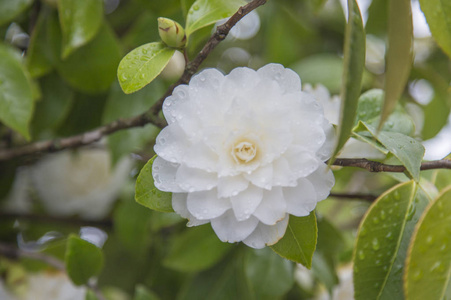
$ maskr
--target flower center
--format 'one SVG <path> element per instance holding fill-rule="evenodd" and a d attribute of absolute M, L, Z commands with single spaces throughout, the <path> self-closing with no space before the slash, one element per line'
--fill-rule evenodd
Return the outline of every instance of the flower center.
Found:
<path fill-rule="evenodd" d="M 235 145 L 232 149 L 232 153 L 231 153 L 234 159 L 237 163 L 247 163 L 253 160 L 255 157 L 257 153 L 257 148 L 254 144 L 244 141 L 246 142 L 241 142 Z"/>

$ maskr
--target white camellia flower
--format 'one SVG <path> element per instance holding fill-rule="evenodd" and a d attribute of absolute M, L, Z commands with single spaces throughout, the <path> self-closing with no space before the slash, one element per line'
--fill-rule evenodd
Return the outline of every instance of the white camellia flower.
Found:
<path fill-rule="evenodd" d="M 293 71 L 277 64 L 268 64 L 257 71 L 247 68 L 236 68 L 227 76 L 215 69 L 208 69 L 193 77 L 188 85 L 179 85 L 164 102 L 163 111 L 169 125 L 160 132 L 154 150 L 158 155 L 153 164 L 153 175 L 156 187 L 163 191 L 172 192 L 172 206 L 177 213 L 189 220 L 188 227 L 209 223 L 223 242 L 243 242 L 254 249 L 274 244 L 284 235 L 290 214 L 297 216 L 306 216 L 314 209 L 318 201 L 325 199 L 334 183 L 333 174 L 324 162 L 329 158 L 334 142 L 334 131 L 332 125 L 325 119 L 321 105 L 309 94 L 301 91 L 300 77 Z"/>
<path fill-rule="evenodd" d="M 109 152 L 103 149 L 80 149 L 76 152 L 70 151 L 64 151 L 46 156 L 45 158 L 41 160 L 30 170 L 32 184 L 46 209 L 51 214 L 64 216 L 77 214 L 88 219 L 97 219 L 105 217 L 110 210 L 114 200 L 116 199 L 123 184 L 129 175 L 130 170 L 132 166 L 132 161 L 128 158 L 124 158 L 117 163 L 114 169 L 111 164 L 111 157 Z"/>

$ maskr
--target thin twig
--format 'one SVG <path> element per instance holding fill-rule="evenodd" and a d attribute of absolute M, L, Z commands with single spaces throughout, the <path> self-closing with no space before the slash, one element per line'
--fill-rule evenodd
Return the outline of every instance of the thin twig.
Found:
<path fill-rule="evenodd" d="M 13 220 L 17 219 L 44 223 L 59 223 L 77 226 L 87 226 L 100 227 L 108 229 L 112 228 L 113 225 L 111 220 L 107 219 L 108 220 L 88 220 L 76 218 L 60 217 L 56 216 L 42 215 L 32 214 L 10 213 L 4 213 L 0 212 L 0 220 Z"/>
<path fill-rule="evenodd" d="M 64 272 L 66 271 L 64 262 L 54 257 L 41 253 L 27 251 L 5 243 L 0 242 L 0 255 L 16 260 L 20 258 L 28 258 L 36 260 L 41 261 L 59 270 Z M 105 298 L 101 292 L 99 288 L 95 282 L 90 281 L 85 285 L 92 290 L 93 290 L 99 300 L 105 300 Z"/>
<path fill-rule="evenodd" d="M 377 196 L 370 194 L 363 194 L 355 193 L 357 194 L 339 193 L 330 193 L 329 197 L 344 199 L 351 200 L 362 200 L 372 202 L 377 199 Z"/>
<path fill-rule="evenodd" d="M 356 167 L 360 168 L 365 169 L 370 172 L 396 172 L 401 173 L 407 170 L 403 165 L 390 165 L 382 163 L 376 161 L 372 161 L 365 159 L 352 159 L 338 158 L 331 164 L 337 166 Z M 423 162 L 421 165 L 420 170 L 443 169 L 451 169 L 451 160 L 444 159 L 442 160 L 431 161 Z"/>
<path fill-rule="evenodd" d="M 266 0 L 255 0 L 242 7 L 225 23 L 217 28 L 215 32 L 207 42 L 204 47 L 192 61 L 186 65 L 184 73 L 178 81 L 170 86 L 163 96 L 146 112 L 137 116 L 125 119 L 120 119 L 108 124 L 78 135 L 60 139 L 37 142 L 15 148 L 0 150 L 0 161 L 3 161 L 15 158 L 42 152 L 54 152 L 70 148 L 74 148 L 90 144 L 99 140 L 103 137 L 121 130 L 152 124 L 162 128 L 167 125 L 166 121 L 158 116 L 165 99 L 172 94 L 174 88 L 181 84 L 186 84 L 197 71 L 202 63 L 213 49 L 225 38 L 233 26 L 247 14 L 258 7 L 266 3 Z"/>

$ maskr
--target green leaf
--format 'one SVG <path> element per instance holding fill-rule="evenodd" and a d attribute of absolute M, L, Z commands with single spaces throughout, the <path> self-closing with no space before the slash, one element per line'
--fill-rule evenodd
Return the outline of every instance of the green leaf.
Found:
<path fill-rule="evenodd" d="M 0 0 L 0 26 L 2 26 L 6 24 L 15 18 L 30 6 L 33 2 L 33 0 Z"/>
<path fill-rule="evenodd" d="M 61 78 L 54 73 L 40 78 L 40 82 L 42 97 L 40 101 L 36 103 L 35 112 L 31 124 L 31 128 L 33 139 L 40 138 L 41 134 L 45 136 L 59 126 L 67 117 L 72 105 L 74 98 L 74 93 Z"/>
<path fill-rule="evenodd" d="M 97 94 L 107 90 L 116 77 L 115 74 L 121 55 L 121 53 L 118 42 L 114 33 L 105 21 L 96 36 L 89 42 L 85 45 L 77 49 L 68 57 L 64 60 L 60 59 L 61 47 L 61 41 L 62 37 L 57 16 L 54 12 L 46 18 L 47 26 L 46 24 L 47 43 L 48 47 L 47 54 L 63 79 L 76 89 L 89 94 Z"/>
<path fill-rule="evenodd" d="M 386 58 L 385 89 L 385 98 L 381 116 L 381 122 L 379 126 L 379 130 L 388 117 L 393 111 L 398 100 L 401 96 L 408 78 L 413 60 L 412 53 L 412 45 L 413 29 L 410 0 L 398 0 L 396 1 L 389 1 L 388 32 L 388 48 Z"/>
<path fill-rule="evenodd" d="M 103 22 L 103 6 L 104 4 L 102 0 L 58 0 L 58 8 L 59 18 L 62 30 L 63 38 L 62 58 L 65 59 L 76 49 L 91 41 L 98 32 Z"/>
<path fill-rule="evenodd" d="M 151 82 L 160 74 L 171 58 L 176 50 L 168 47 L 163 43 L 159 42 L 155 42 L 153 43 L 149 43 L 136 48 L 127 54 L 120 62 L 117 73 L 122 90 L 127 94 L 135 92 L 139 90 Z"/>
<path fill-rule="evenodd" d="M 154 293 L 146 288 L 145 286 L 141 285 L 137 285 L 135 289 L 135 293 L 133 299 L 134 300 L 159 300 L 160 298 Z"/>
<path fill-rule="evenodd" d="M 147 251 L 147 247 L 150 242 L 150 219 L 151 215 L 149 210 L 144 209 L 134 201 L 128 199 L 120 202 L 120 203 L 116 208 L 113 216 L 115 232 L 119 240 L 127 250 L 138 255 L 143 254 L 143 252 Z"/>
<path fill-rule="evenodd" d="M 215 23 L 223 19 L 227 18 L 236 13 L 239 7 L 246 5 L 246 2 L 241 0 L 196 0 L 193 4 L 189 9 L 185 29 L 187 37 L 194 32 L 202 28 Z"/>
<path fill-rule="evenodd" d="M 439 196 L 427 209 L 417 226 L 413 236 L 406 262 L 407 267 L 404 276 L 405 283 L 404 288 L 406 295 L 406 299 L 427 299 L 434 300 L 449 299 L 451 296 L 451 283 L 450 279 L 451 269 L 451 238 L 451 187 L 442 192 Z"/>
<path fill-rule="evenodd" d="M 26 65 L 31 76 L 34 78 L 40 77 L 50 72 L 53 68 L 51 59 L 49 57 L 49 47 L 47 39 L 46 28 L 47 24 L 47 20 L 49 13 L 48 9 L 44 7 L 39 14 L 37 22 L 31 35 L 26 57 L 25 59 Z"/>
<path fill-rule="evenodd" d="M 135 193 L 135 200 L 140 204 L 146 207 L 157 211 L 166 212 L 173 212 L 172 205 L 172 193 L 164 192 L 157 189 L 154 184 L 154 180 L 152 174 L 152 168 L 153 162 L 157 156 L 156 155 L 151 159 L 149 160 L 141 170 L 139 174 L 136 182 Z"/>
<path fill-rule="evenodd" d="M 301 264 L 310 269 L 312 261 L 313 254 L 315 250 L 317 238 L 317 226 L 315 213 L 313 210 L 309 216 L 301 217 L 297 217 L 290 215 L 287 229 L 285 235 L 275 245 L 271 246 L 272 250 L 274 251 L 282 257 Z"/>
<path fill-rule="evenodd" d="M 359 120 L 359 127 L 361 126 L 367 129 L 370 134 L 375 138 L 388 150 L 399 159 L 400 162 L 405 166 L 408 173 L 414 179 L 418 182 L 420 177 L 420 170 L 421 162 L 423 158 L 425 150 L 421 143 L 410 137 L 400 133 L 394 132 L 382 131 L 377 134 L 377 130 L 373 127 Z"/>
<path fill-rule="evenodd" d="M 82 285 L 87 283 L 90 278 L 99 274 L 103 266 L 103 253 L 98 247 L 91 243 L 82 239 L 72 233 L 68 239 L 65 257 L 66 269 L 67 273 L 75 285 Z"/>
<path fill-rule="evenodd" d="M 353 257 L 354 271 L 354 281 L 355 299 L 403 299 L 402 282 L 403 269 L 409 243 L 416 224 L 429 200 L 420 189 L 416 194 L 417 186 L 414 181 L 408 181 L 392 188 L 380 196 L 370 208 L 362 221 L 359 229 Z"/>
<path fill-rule="evenodd" d="M 338 133 L 339 132 L 335 151 L 331 161 L 333 161 L 333 157 L 339 152 L 349 138 L 353 127 L 357 109 L 358 101 L 360 95 L 362 79 L 365 63 L 365 34 L 361 14 L 356 0 L 348 0 L 348 21 L 346 28 L 344 51 L 343 77 L 341 97 L 342 101 Z"/>
<path fill-rule="evenodd" d="M 138 92 L 131 94 L 124 94 L 121 89 L 118 83 L 114 82 L 110 90 L 104 110 L 102 119 L 104 124 L 112 122 L 120 118 L 127 118 L 136 116 L 145 112 L 158 100 L 158 97 L 164 93 L 164 87 L 160 80 L 155 81 Z M 108 136 L 108 142 L 114 162 L 118 161 L 123 155 L 136 151 L 142 151 L 144 146 L 154 140 L 159 132 L 159 128 L 150 124 L 140 128 L 134 128 L 117 132 Z"/>
<path fill-rule="evenodd" d="M 255 292 L 257 297 L 277 298 L 287 293 L 293 285 L 294 281 L 293 274 L 293 264 L 277 255 L 274 252 L 267 248 L 257 250 L 253 249 L 247 249 L 244 261 L 244 268 L 246 277 L 248 282 Z"/>
<path fill-rule="evenodd" d="M 437 43 L 450 58 L 451 56 L 451 2 L 444 0 L 420 0 L 421 9 L 425 16 L 431 32 L 433 36 Z"/>
<path fill-rule="evenodd" d="M 34 104 L 32 92 L 32 84 L 26 71 L 22 64 L 19 53 L 5 45 L 0 44 L 0 121 L 9 127 L 23 135 L 27 140 L 30 139 L 29 126 L 32 116 L 34 108 Z"/>
<path fill-rule="evenodd" d="M 228 243 L 221 242 L 213 231 L 210 225 L 204 225 L 187 229 L 181 234 L 172 238 L 172 244 L 163 262 L 166 267 L 176 270 L 186 272 L 194 272 L 204 270 L 214 265 L 230 251 L 233 246 Z"/>
<path fill-rule="evenodd" d="M 357 125 L 359 120 L 364 121 L 365 123 L 374 127 L 377 127 L 380 122 L 380 114 L 383 104 L 384 98 L 384 94 L 383 90 L 377 89 L 373 89 L 366 92 L 360 96 L 358 104 L 356 123 Z M 407 135 L 411 135 L 414 133 L 415 127 L 413 120 L 407 112 L 399 105 L 398 105 L 393 113 L 388 118 L 381 130 L 383 131 L 398 132 Z"/>
<path fill-rule="evenodd" d="M 326 2 L 326 0 L 311 0 L 309 1 L 311 6 L 313 7 L 313 11 L 316 13 L 320 11 L 322 9 Z"/>

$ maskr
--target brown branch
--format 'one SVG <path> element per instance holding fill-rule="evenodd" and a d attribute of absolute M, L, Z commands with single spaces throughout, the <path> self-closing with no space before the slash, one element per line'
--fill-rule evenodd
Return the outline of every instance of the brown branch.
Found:
<path fill-rule="evenodd" d="M 365 169 L 370 172 L 395 172 L 402 173 L 407 169 L 402 165 L 390 165 L 378 162 L 365 159 L 352 159 L 338 158 L 331 164 L 336 166 L 355 167 Z M 442 160 L 431 161 L 423 162 L 421 165 L 420 170 L 443 169 L 451 169 L 451 160 L 444 159 Z"/>
<path fill-rule="evenodd" d="M 4 221 L 5 220 L 14 220 L 16 219 L 44 223 L 56 223 L 72 225 L 77 226 L 87 226 L 100 227 L 108 229 L 112 228 L 113 225 L 112 221 L 108 219 L 104 220 L 88 220 L 76 218 L 71 218 L 54 216 L 46 215 L 28 214 L 14 213 L 4 213 L 0 212 L 0 220 Z"/>
<path fill-rule="evenodd" d="M 362 200 L 372 202 L 377 199 L 377 196 L 370 194 L 358 194 L 336 193 L 330 193 L 329 197 L 345 199 L 350 200 Z"/>
<path fill-rule="evenodd" d="M 181 84 L 186 84 L 197 71 L 201 64 L 207 57 L 212 50 L 225 38 L 233 26 L 247 14 L 258 7 L 266 3 L 266 0 L 254 0 L 239 9 L 227 22 L 220 26 L 218 26 L 216 31 L 207 42 L 204 47 L 192 61 L 186 65 L 184 73 L 178 81 L 170 86 L 163 96 L 146 112 L 140 115 L 126 119 L 121 119 L 81 134 L 65 138 L 37 142 L 14 148 L 0 150 L 0 161 L 3 161 L 15 158 L 42 152 L 54 152 L 70 148 L 74 148 L 87 145 L 96 142 L 105 136 L 121 130 L 143 126 L 147 124 L 153 124 L 161 128 L 167 125 L 166 121 L 158 116 L 164 101 L 167 97 L 171 95 L 175 87 Z"/>
<path fill-rule="evenodd" d="M 29 258 L 35 260 L 41 261 L 59 270 L 64 272 L 66 271 L 64 262 L 52 256 L 41 253 L 27 251 L 5 243 L 0 242 L 0 254 L 8 258 L 16 260 L 20 258 Z M 92 289 L 96 296 L 99 300 L 106 300 L 95 282 L 90 281 L 85 285 L 89 288 Z"/>

